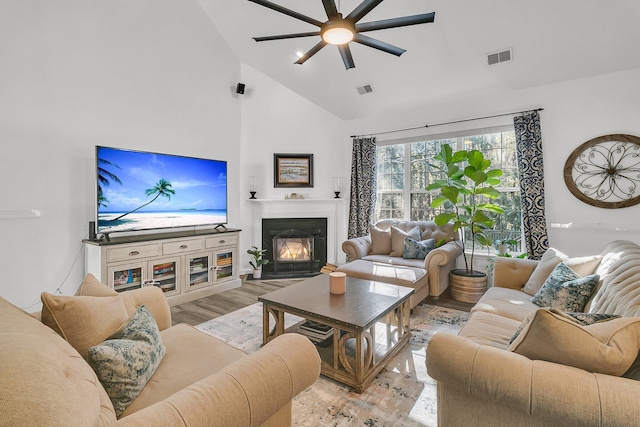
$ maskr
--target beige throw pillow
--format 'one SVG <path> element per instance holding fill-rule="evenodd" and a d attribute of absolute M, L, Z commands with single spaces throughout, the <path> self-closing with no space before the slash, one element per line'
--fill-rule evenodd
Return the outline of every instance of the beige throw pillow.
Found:
<path fill-rule="evenodd" d="M 404 248 L 405 238 L 408 237 L 412 238 L 413 240 L 420 241 L 421 237 L 421 233 L 420 228 L 416 226 L 407 232 L 404 231 L 396 227 L 391 226 L 391 247 L 390 256 L 398 257 L 402 257 L 404 254 Z"/>
<path fill-rule="evenodd" d="M 593 256 L 589 256 L 570 258 L 565 259 L 563 262 L 576 273 L 582 277 L 590 275 L 594 273 L 599 264 L 602 259 L 602 255 L 597 255 Z"/>
<path fill-rule="evenodd" d="M 82 283 L 78 289 L 75 295 L 78 296 L 94 296 L 98 297 L 105 296 L 115 296 L 119 294 L 116 291 L 105 285 L 100 282 L 96 277 L 89 273 L 85 277 Z"/>
<path fill-rule="evenodd" d="M 568 258 L 566 255 L 554 248 L 549 248 L 543 255 L 522 290 L 524 292 L 533 296 L 542 286 L 556 266 L 562 261 Z"/>
<path fill-rule="evenodd" d="M 55 295 L 47 293 L 42 293 L 41 298 L 43 305 L 41 322 L 50 327 L 65 339 L 86 359 L 88 355 L 89 348 L 105 340 L 120 328 L 129 318 L 121 296 L 104 296 L 100 297 L 84 296 L 73 296 Z"/>
<path fill-rule="evenodd" d="M 507 349 L 533 360 L 542 360 L 575 367 L 591 372 L 620 376 L 629 369 L 638 355 L 640 344 L 640 318 L 619 318 L 582 327 L 566 315 L 546 309 L 538 309 L 524 320 L 522 331 Z"/>
<path fill-rule="evenodd" d="M 371 247 L 370 252 L 371 254 L 388 255 L 391 251 L 392 246 L 391 243 L 391 229 L 384 229 L 379 228 L 374 225 L 370 225 Z"/>

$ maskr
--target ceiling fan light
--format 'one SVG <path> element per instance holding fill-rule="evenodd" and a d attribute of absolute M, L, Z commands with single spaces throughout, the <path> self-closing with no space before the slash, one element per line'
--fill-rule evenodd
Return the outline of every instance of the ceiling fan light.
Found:
<path fill-rule="evenodd" d="M 352 30 L 348 28 L 339 25 L 335 25 L 327 28 L 322 33 L 322 38 L 326 43 L 334 45 L 340 45 L 345 44 L 353 40 L 354 34 Z"/>

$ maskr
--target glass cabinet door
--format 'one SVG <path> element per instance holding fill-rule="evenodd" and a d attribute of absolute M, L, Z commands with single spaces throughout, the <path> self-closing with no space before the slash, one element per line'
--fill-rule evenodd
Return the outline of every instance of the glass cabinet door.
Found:
<path fill-rule="evenodd" d="M 221 282 L 230 279 L 234 277 L 234 271 L 235 267 L 234 262 L 234 252 L 231 248 L 226 250 L 220 250 L 215 253 L 216 271 L 216 282 Z"/>
<path fill-rule="evenodd" d="M 188 261 L 187 266 L 187 290 L 192 290 L 197 289 L 211 285 L 213 282 L 213 278 L 211 274 L 212 266 L 210 255 L 206 254 L 187 256 Z"/>
<path fill-rule="evenodd" d="M 164 292 L 166 296 L 170 296 L 176 294 L 178 290 L 179 264 L 176 259 L 167 259 L 149 262 L 150 268 L 150 282 L 145 285 L 157 286 Z"/>
<path fill-rule="evenodd" d="M 115 291 L 120 292 L 141 288 L 143 285 L 143 277 L 144 263 L 137 263 L 133 264 L 123 264 L 119 266 L 108 267 L 108 278 L 109 284 Z"/>

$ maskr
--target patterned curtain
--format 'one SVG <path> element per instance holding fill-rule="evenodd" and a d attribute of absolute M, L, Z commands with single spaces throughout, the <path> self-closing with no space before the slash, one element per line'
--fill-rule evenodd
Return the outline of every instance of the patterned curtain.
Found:
<path fill-rule="evenodd" d="M 540 117 L 538 111 L 528 111 L 519 116 L 514 117 L 514 124 L 517 149 L 518 168 L 520 184 L 522 212 L 526 249 L 529 258 L 539 260 L 549 246 L 547 232 L 545 212 L 542 140 L 541 140 Z"/>
<path fill-rule="evenodd" d="M 370 222 L 373 217 L 375 207 L 376 193 L 376 137 L 358 137 L 353 139 L 353 146 L 351 170 L 351 184 L 350 203 L 348 225 L 348 238 L 360 237 L 368 234 Z"/>

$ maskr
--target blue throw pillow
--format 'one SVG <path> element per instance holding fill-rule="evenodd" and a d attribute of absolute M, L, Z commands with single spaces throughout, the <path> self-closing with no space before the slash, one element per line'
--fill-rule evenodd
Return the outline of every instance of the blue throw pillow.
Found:
<path fill-rule="evenodd" d="M 425 259 L 427 255 L 431 250 L 435 249 L 435 239 L 429 239 L 422 241 L 418 241 L 413 239 L 407 236 L 404 241 L 404 248 L 403 259 Z"/>
<path fill-rule="evenodd" d="M 89 355 L 99 379 L 104 387 L 112 402 L 117 416 L 121 415 L 129 404 L 133 402 L 155 372 L 166 352 L 166 348 L 162 343 L 159 330 L 153 316 L 143 304 L 120 332 L 113 337 L 96 346 L 90 348 Z"/>
<path fill-rule="evenodd" d="M 585 306 L 592 294 L 599 280 L 599 276 L 594 274 L 589 276 L 581 277 L 562 262 L 557 265 L 541 287 L 531 299 L 531 302 L 542 307 L 551 307 L 566 312 L 582 312 Z"/>

